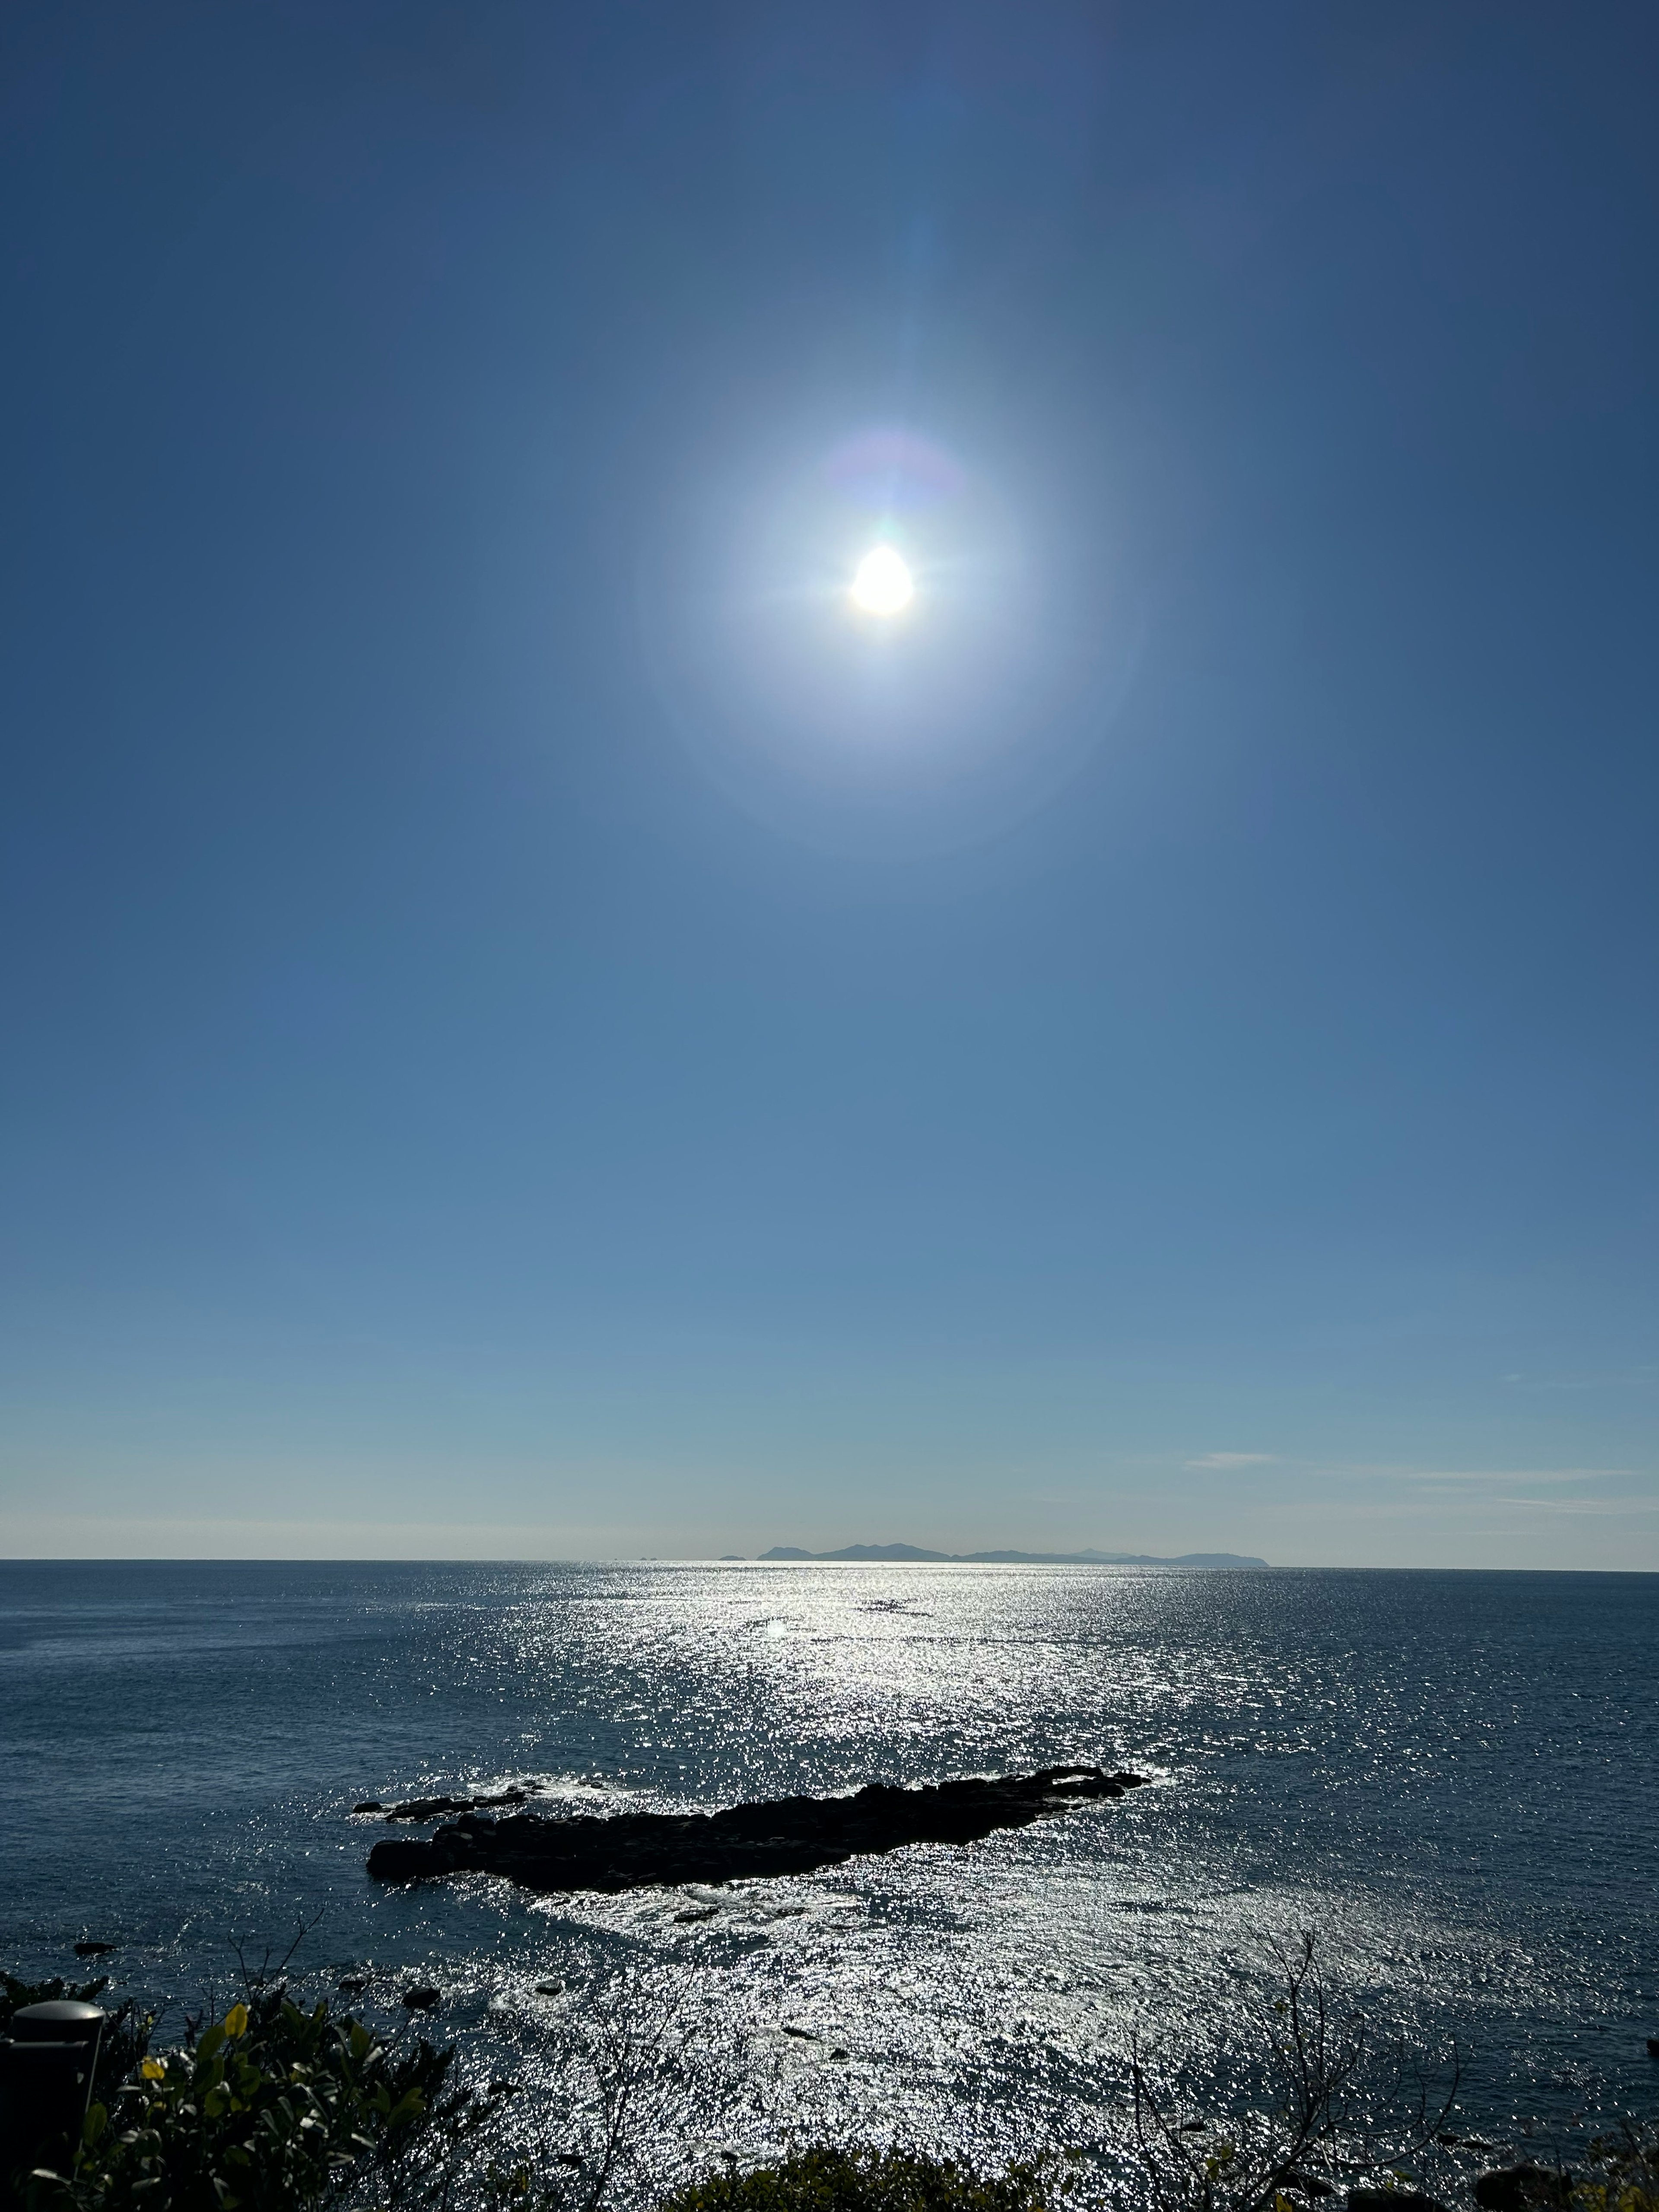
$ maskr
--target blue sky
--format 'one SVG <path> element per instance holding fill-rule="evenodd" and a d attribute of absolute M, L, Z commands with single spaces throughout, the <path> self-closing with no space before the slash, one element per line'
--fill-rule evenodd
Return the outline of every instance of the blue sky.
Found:
<path fill-rule="evenodd" d="M 1655 968 L 1656 186 L 1650 9 L 878 5 L 251 7 L 12 7 L 0 36 L 5 587 L 0 1547 L 16 1553 L 492 1556 L 754 1552 L 775 1542 L 1243 1549 L 1283 1563 L 1658 1567 Z M 915 561 L 915 616 L 878 637 L 847 614 L 842 565 L 885 532 Z"/>

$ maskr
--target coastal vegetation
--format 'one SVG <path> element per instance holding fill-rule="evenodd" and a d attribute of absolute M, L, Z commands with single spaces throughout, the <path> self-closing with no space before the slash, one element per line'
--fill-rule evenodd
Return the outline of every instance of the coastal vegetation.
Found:
<path fill-rule="evenodd" d="M 641 2182 L 665 2162 L 637 2158 L 639 2137 L 665 2125 L 653 2077 L 672 2062 L 659 2035 L 620 2015 L 599 2019 L 588 2047 L 592 2096 L 524 2100 L 514 2081 L 466 2082 L 457 2051 L 410 2028 L 383 2029 L 322 1996 L 302 1998 L 280 1974 L 244 1973 L 242 1995 L 217 2016 L 191 2018 L 173 2048 L 152 2049 L 154 2025 L 123 2003 L 110 2010 L 79 2141 L 38 2142 L 4 2179 L 11 2204 L 27 2212 L 603 2212 L 650 2204 L 653 2212 L 1659 2212 L 1659 2127 L 1621 2120 L 1553 2156 L 1516 2159 L 1455 2132 L 1456 2060 L 1436 2070 L 1404 2047 L 1374 2042 L 1359 2016 L 1334 2003 L 1308 1937 L 1281 1960 L 1281 1980 L 1232 2076 L 1136 2048 L 1130 2097 L 1112 2144 L 1074 2146 L 991 2170 L 916 2145 L 811 2144 L 746 2170 L 732 2160 L 672 2187 Z M 65 1996 L 97 2002 L 108 1984 L 29 1983 L 0 1975 L 0 2034 L 22 2005 Z"/>
<path fill-rule="evenodd" d="M 465 2130 L 471 2100 L 445 2094 L 455 2056 L 422 2039 L 396 2056 L 358 2020 L 334 2014 L 325 2000 L 301 2007 L 280 1983 L 252 1990 L 212 2024 L 192 2023 L 181 2046 L 155 2055 L 149 2048 L 149 2025 L 121 2009 L 95 2070 L 79 2144 L 46 2145 L 25 2175 L 8 2177 L 31 2212 L 277 2212 L 322 2203 L 348 2175 L 376 2180 L 394 2165 L 419 2169 L 418 2146 Z M 64 1994 L 94 2002 L 105 1985 L 23 1984 L 7 1978 L 8 2009 Z"/>
<path fill-rule="evenodd" d="M 1041 2162 L 1016 2163 L 987 2174 L 957 2160 L 908 2149 L 819 2145 L 750 2171 L 722 2173 L 684 2187 L 665 2201 L 658 2212 L 1051 2212 L 1060 2191 L 1054 2173 Z"/>

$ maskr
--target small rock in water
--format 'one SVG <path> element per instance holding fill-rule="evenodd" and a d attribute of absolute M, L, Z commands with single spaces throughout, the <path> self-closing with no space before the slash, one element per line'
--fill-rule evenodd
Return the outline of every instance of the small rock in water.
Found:
<path fill-rule="evenodd" d="M 76 1943 L 73 1948 L 75 1955 L 81 1958 L 88 1958 L 105 1955 L 115 1950 L 117 1947 L 113 1942 L 93 1940 L 85 1940 Z"/>
<path fill-rule="evenodd" d="M 535 1985 L 536 1993 L 546 1996 L 554 1996 L 562 1994 L 563 1985 L 562 1982 L 557 1981 L 541 1982 Z"/>
<path fill-rule="evenodd" d="M 489 1807 L 521 1807 L 538 1785 L 514 1785 L 499 1791 L 470 1796 L 441 1795 L 385 1804 L 376 1801 L 365 1801 L 353 1808 L 356 1812 L 377 1812 L 389 1820 L 396 1820 L 424 1822 L 452 1814 L 466 1814 Z"/>
<path fill-rule="evenodd" d="M 1646 2038 L 1646 2046 L 1647 2055 L 1651 2058 L 1659 2059 L 1659 2036 Z"/>
<path fill-rule="evenodd" d="M 810 2040 L 816 2042 L 823 2039 L 815 2032 L 803 2027 L 784 2023 L 782 2032 L 787 2035 L 799 2039 Z"/>
<path fill-rule="evenodd" d="M 674 1921 L 678 1923 L 691 1923 L 705 1922 L 717 1917 L 719 1907 L 713 1905 L 705 1905 L 680 1911 L 673 1915 Z"/>
<path fill-rule="evenodd" d="M 336 1984 L 340 1992 L 349 1995 L 357 1995 L 367 1990 L 369 1984 L 369 1977 L 362 1974 L 354 1974 L 342 1977 Z"/>
<path fill-rule="evenodd" d="M 436 1988 L 429 1985 L 411 1984 L 404 1990 L 402 2002 L 410 2009 L 429 2010 L 435 2008 L 441 2002 L 441 1993 Z"/>

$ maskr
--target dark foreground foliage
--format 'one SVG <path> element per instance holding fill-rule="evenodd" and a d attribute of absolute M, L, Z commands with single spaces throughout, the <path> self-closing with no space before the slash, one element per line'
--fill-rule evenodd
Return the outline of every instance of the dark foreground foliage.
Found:
<path fill-rule="evenodd" d="M 1334 2002 L 1320 1968 L 1313 1935 L 1278 1954 L 1279 1991 L 1261 2014 L 1253 2051 L 1221 2051 L 1216 2075 L 1231 2081 L 1225 2116 L 1200 2111 L 1206 2085 L 1185 2055 L 1158 2066 L 1137 2045 L 1132 2063 L 1132 2140 L 1146 2212 L 1275 2212 L 1291 2198 L 1314 2203 L 1346 2192 L 1361 2199 L 1400 2194 L 1437 2147 L 1447 2145 L 1462 2074 L 1455 2048 L 1436 2074 L 1404 2040 L 1376 2039 L 1363 2015 Z M 1362 2203 L 1349 2212 L 1382 2212 Z"/>
<path fill-rule="evenodd" d="M 279 1987 L 256 1990 L 183 2049 L 139 2058 L 128 2080 L 112 2087 L 101 2064 L 79 2148 L 21 2176 L 21 2197 L 32 2212 L 301 2212 L 337 2193 L 348 2172 L 370 2172 L 389 2197 L 419 2197 L 422 2169 L 416 2146 L 465 2127 L 473 2101 L 444 2095 L 453 2055 L 422 2040 L 397 2056 L 356 2019 L 333 2016 L 323 2002 L 304 2010 Z"/>
<path fill-rule="evenodd" d="M 453 2082 L 456 2053 L 405 2033 L 386 2038 L 352 2014 L 295 2002 L 283 1981 L 252 1974 L 244 2000 L 165 2055 L 149 2052 L 150 2023 L 122 2007 L 111 2016 L 82 2142 L 38 2154 L 33 2170 L 0 2177 L 26 2212 L 614 2212 L 645 2203 L 638 2145 L 671 2142 L 676 2130 L 659 2094 L 674 2061 L 659 2028 L 603 2006 L 589 2027 L 590 2100 L 585 2118 L 577 2112 L 579 2069 L 560 2074 L 561 2091 L 514 2109 L 514 2083 L 497 2081 L 483 2095 Z M 1475 2212 L 1659 2212 L 1659 2128 L 1625 2125 L 1562 2160 L 1472 2170 L 1473 2145 L 1445 2129 L 1456 2076 L 1439 2093 L 1330 2005 L 1315 1969 L 1310 1940 L 1282 1960 L 1285 1978 L 1234 2090 L 1214 2100 L 1218 2082 L 1135 2054 L 1128 2136 L 1115 2169 L 1074 2152 L 990 2172 L 915 2149 L 813 2146 L 750 2171 L 732 2167 L 661 2197 L 653 2212 L 1443 2212 L 1472 2197 Z M 64 1996 L 95 2002 L 106 1983 L 26 1984 L 0 1974 L 0 2033 L 21 2004 Z"/>
<path fill-rule="evenodd" d="M 1593 2141 L 1581 2166 L 1568 2177 L 1575 2212 L 1659 2212 L 1659 2123 L 1644 2127 L 1628 2124 Z"/>
<path fill-rule="evenodd" d="M 988 2176 L 964 2165 L 908 2150 L 845 2149 L 820 2146 L 750 2172 L 724 2174 L 681 2190 L 666 2199 L 659 2212 L 1047 2212 L 1050 2201 L 1042 2167 L 1020 2164 Z"/>

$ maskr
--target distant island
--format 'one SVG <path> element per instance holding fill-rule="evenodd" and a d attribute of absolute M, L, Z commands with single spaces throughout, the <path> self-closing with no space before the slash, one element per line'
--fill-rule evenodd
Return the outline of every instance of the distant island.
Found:
<path fill-rule="evenodd" d="M 1035 1553 L 1012 1549 L 985 1550 L 965 1554 L 954 1554 L 901 1543 L 880 1545 L 854 1544 L 833 1551 L 815 1553 L 795 1547 L 777 1546 L 758 1556 L 763 1561 L 823 1561 L 979 1564 L 1106 1565 L 1166 1567 L 1219 1571 L 1267 1570 L 1269 1563 L 1261 1558 L 1223 1553 L 1200 1553 L 1170 1557 L 1109 1552 L 1090 1548 L 1077 1552 Z"/>

